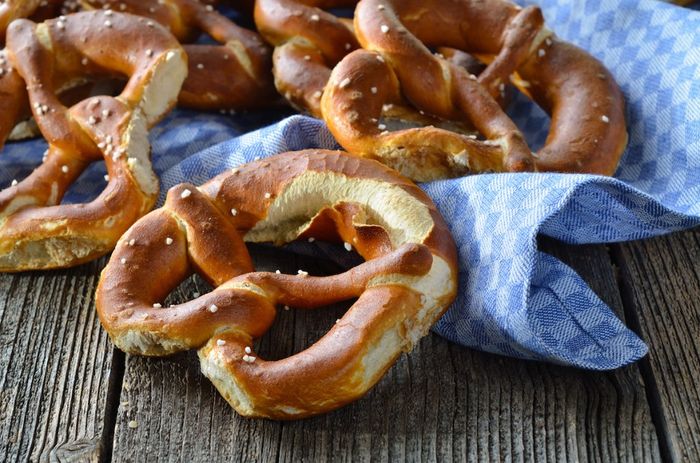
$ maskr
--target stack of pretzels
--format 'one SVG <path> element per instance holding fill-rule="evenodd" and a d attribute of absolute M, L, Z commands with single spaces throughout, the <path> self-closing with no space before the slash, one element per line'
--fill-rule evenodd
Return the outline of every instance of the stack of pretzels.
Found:
<path fill-rule="evenodd" d="M 0 272 L 70 267 L 114 251 L 100 279 L 96 301 L 101 322 L 118 348 L 137 355 L 164 355 L 197 348 L 203 371 L 240 415 L 283 419 L 303 417 L 329 411 L 359 398 L 380 379 L 401 352 L 409 351 L 454 300 L 457 289 L 457 251 L 447 226 L 429 198 L 413 182 L 490 172 L 573 172 L 613 175 L 627 142 L 622 94 L 609 71 L 590 54 L 555 37 L 537 7 L 522 8 L 505 0 L 445 0 L 436 5 L 417 0 L 258 0 L 246 3 L 238 17 L 253 22 L 257 31 L 244 28 L 217 11 L 218 1 L 178 0 L 5 1 L 0 6 L 0 35 L 6 47 L 0 53 L 0 143 L 40 133 L 49 144 L 41 164 L 26 179 L 17 179 L 0 193 Z M 170 189 L 164 207 L 151 212 L 160 188 L 151 164 L 148 130 L 177 105 L 199 110 L 251 110 L 276 107 L 283 102 L 324 121 L 346 152 L 317 150 L 284 153 L 228 171 L 200 186 L 183 184 Z M 315 239 L 335 242 L 365 258 L 364 263 L 340 275 L 322 277 L 255 272 L 244 242 L 285 243 Z M 264 361 L 255 353 L 254 342 L 270 328 L 280 305 L 306 310 L 349 299 L 357 300 L 322 340 L 302 352 L 280 361 Z M 534 152 L 506 111 L 515 87 L 551 115 L 551 130 L 544 146 Z M 107 165 L 106 189 L 89 204 L 61 204 L 64 194 L 90 163 L 102 160 Z M 216 289 L 194 300 L 165 308 L 163 301 L 179 283 L 196 272 Z M 204 33 L 215 43 L 195 40 Z"/>

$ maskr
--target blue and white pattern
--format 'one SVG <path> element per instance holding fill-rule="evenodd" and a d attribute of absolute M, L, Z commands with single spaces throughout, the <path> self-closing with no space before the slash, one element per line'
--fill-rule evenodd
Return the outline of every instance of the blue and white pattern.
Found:
<path fill-rule="evenodd" d="M 459 344 L 491 352 L 594 369 L 612 369 L 634 361 L 647 353 L 646 345 L 621 322 L 574 271 L 555 258 L 537 250 L 536 239 L 539 233 L 570 243 L 602 243 L 644 238 L 700 225 L 700 13 L 650 0 L 541 0 L 533 3 L 541 5 L 548 23 L 563 38 L 582 46 L 604 62 L 613 73 L 626 95 L 630 143 L 615 178 L 580 175 L 542 174 L 494 174 L 434 182 L 423 185 L 448 221 L 458 245 L 461 269 L 459 298 L 434 329 L 437 333 Z M 238 137 L 243 133 L 282 118 L 278 112 L 225 116 L 177 111 L 152 132 L 154 162 L 166 188 L 184 180 L 200 184 L 228 167 L 284 151 L 316 147 L 335 148 L 336 144 L 321 122 L 296 115 L 272 126 Z M 8 145 L 0 157 L 0 187 L 27 174 L 40 159 L 45 143 L 36 141 Z M 548 117 L 524 99 L 519 99 L 510 111 L 534 147 L 541 145 L 548 129 Z M 95 195 L 102 186 L 101 166 L 95 166 L 68 195 L 68 201 L 82 201 Z"/>

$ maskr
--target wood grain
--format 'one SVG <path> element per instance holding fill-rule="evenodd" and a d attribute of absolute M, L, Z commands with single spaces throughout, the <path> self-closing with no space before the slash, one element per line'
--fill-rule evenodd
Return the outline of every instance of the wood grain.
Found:
<path fill-rule="evenodd" d="M 241 419 L 200 373 L 196 356 L 191 353 L 160 359 L 127 356 L 121 402 L 116 419 L 113 461 L 354 461 L 416 460 L 420 461 L 659 461 L 660 455 L 643 384 L 636 365 L 609 373 L 596 373 L 488 355 L 454 345 L 429 334 L 410 355 L 403 355 L 382 381 L 365 398 L 338 411 L 308 420 L 285 422 Z M 260 353 L 269 358 L 280 358 L 305 348 L 325 333 L 346 307 L 337 306 L 321 312 L 282 311 L 272 331 L 260 342 Z M 592 281 L 598 294 L 622 315 L 622 307 L 609 257 L 604 246 L 572 248 L 548 242 L 544 248 L 562 258 Z M 256 250 L 257 267 L 294 272 L 300 267 L 325 274 L 335 269 L 277 251 Z M 172 297 L 177 301 L 207 290 L 196 278 L 180 287 Z"/>
<path fill-rule="evenodd" d="M 700 359 L 700 228 L 693 231 L 648 240 L 620 245 L 617 249 L 625 290 L 636 317 L 633 321 L 650 347 L 648 363 L 652 402 L 658 415 L 656 420 L 666 444 L 669 460 L 694 462 L 700 460 Z"/>
<path fill-rule="evenodd" d="M 72 270 L 12 275 L 0 274 L 0 456 L 9 461 L 63 461 L 68 460 L 97 461 L 105 450 L 104 426 L 112 358 L 112 348 L 107 336 L 100 326 L 94 309 L 93 298 L 100 263 L 93 263 Z"/>

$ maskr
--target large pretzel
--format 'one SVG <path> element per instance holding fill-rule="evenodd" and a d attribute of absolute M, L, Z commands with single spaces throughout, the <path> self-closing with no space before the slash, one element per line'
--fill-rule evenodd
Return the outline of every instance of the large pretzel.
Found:
<path fill-rule="evenodd" d="M 257 33 L 240 27 L 219 13 L 210 5 L 206 5 L 196 0 L 80 0 L 84 6 L 95 8 L 109 8 L 148 17 L 164 25 L 181 41 L 189 41 L 202 31 L 222 45 L 184 44 L 189 60 L 189 72 L 179 97 L 179 105 L 197 109 L 252 109 L 270 105 L 277 99 L 271 72 L 271 49 Z"/>
<path fill-rule="evenodd" d="M 328 411 L 361 397 L 381 377 L 402 351 L 408 351 L 446 309 L 456 295 L 456 248 L 445 223 L 428 197 L 417 186 L 379 163 L 340 152 L 309 150 L 274 156 L 221 175 L 198 188 L 184 183 L 170 190 L 164 207 L 139 220 L 123 237 L 101 277 L 95 298 L 101 322 L 118 348 L 132 354 L 163 355 L 194 348 L 198 349 L 203 373 L 210 378 L 229 403 L 242 415 L 276 418 L 298 418 Z M 295 275 L 254 272 L 244 242 L 272 242 L 279 245 L 298 239 L 314 238 L 345 242 L 346 249 L 355 249 L 367 262 L 340 275 L 314 278 L 301 270 Z M 304 351 L 280 361 L 263 361 L 253 350 L 253 340 L 267 332 L 275 317 L 277 304 L 307 309 L 353 298 L 359 299 L 323 338 Z M 161 306 L 165 297 L 192 272 L 198 272 L 216 288 L 192 301 L 169 307 Z"/>
<path fill-rule="evenodd" d="M 362 46 L 370 51 L 358 51 L 348 56 L 335 68 L 323 98 L 324 118 L 341 145 L 351 152 L 380 159 L 414 179 L 425 180 L 482 171 L 546 171 L 585 172 L 612 175 L 627 142 L 621 92 L 610 74 L 601 63 L 583 51 L 554 37 L 544 26 L 540 10 L 535 7 L 521 8 L 503 0 L 446 0 L 437 8 L 418 0 L 361 0 L 355 12 L 355 31 Z M 514 124 L 500 110 L 494 100 L 510 80 L 552 115 L 551 129 L 545 147 L 532 154 Z M 468 118 L 488 140 L 482 141 L 431 127 L 384 133 L 378 121 L 383 103 L 390 103 L 405 97 L 417 108 L 443 118 Z M 478 79 L 451 63 L 431 53 L 428 48 L 446 46 L 466 51 L 490 63 Z"/>
<path fill-rule="evenodd" d="M 359 47 L 350 23 L 320 9 L 354 5 L 358 0 L 256 0 L 255 5 L 255 22 L 260 33 L 268 42 L 275 46 L 273 57 L 273 71 L 277 90 L 297 109 L 308 112 L 318 118 L 322 117 L 320 106 L 321 96 L 332 69 L 346 54 Z"/>
<path fill-rule="evenodd" d="M 111 250 L 119 236 L 138 218 L 152 208 L 158 193 L 158 181 L 151 168 L 147 129 L 163 117 L 174 104 L 186 72 L 186 56 L 177 41 L 164 29 L 143 27 L 136 17 L 104 11 L 80 13 L 36 24 L 28 20 L 15 20 L 8 30 L 8 49 L 17 71 L 26 82 L 33 113 L 40 129 L 49 145 L 44 161 L 31 175 L 0 193 L 0 272 L 70 266 L 90 260 Z M 99 96 L 85 100 L 68 109 L 58 99 L 53 88 L 57 76 L 80 78 L 85 75 L 108 76 L 115 74 L 130 76 L 125 88 L 118 97 Z M 59 205 L 65 191 L 89 164 L 104 157 L 108 173 L 108 183 L 102 194 L 89 204 Z"/>

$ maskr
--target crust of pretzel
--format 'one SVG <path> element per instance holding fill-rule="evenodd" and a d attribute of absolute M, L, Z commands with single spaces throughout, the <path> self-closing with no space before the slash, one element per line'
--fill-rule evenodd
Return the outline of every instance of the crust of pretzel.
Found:
<path fill-rule="evenodd" d="M 29 177 L 0 192 L 0 271 L 16 271 L 66 267 L 82 263 L 107 253 L 126 229 L 139 217 L 152 208 L 158 193 L 158 181 L 151 168 L 148 128 L 158 122 L 173 106 L 186 72 L 186 58 L 179 44 L 163 29 L 143 29 L 134 16 L 92 12 L 77 14 L 39 24 L 20 19 L 13 22 L 8 31 L 8 49 L 17 71 L 29 85 L 27 89 L 36 121 L 49 146 L 43 162 Z M 82 101 L 69 109 L 61 104 L 54 91 L 54 76 L 110 75 L 116 73 L 131 76 L 123 92 L 116 98 L 101 96 Z M 59 205 L 63 194 L 89 164 L 104 157 L 109 177 L 105 191 L 89 204 Z M 154 50 L 150 56 L 143 52 L 147 48 Z M 130 41 L 115 40 L 125 36 L 130 37 Z"/>
<path fill-rule="evenodd" d="M 2 37 L 2 44 L 5 40 L 5 33 L 10 23 L 14 20 L 20 18 L 25 18 L 29 16 L 33 13 L 40 7 L 42 0 L 4 0 L 0 5 L 0 37 Z"/>
<path fill-rule="evenodd" d="M 583 172 L 607 175 L 614 173 L 627 141 L 622 94 L 610 74 L 600 62 L 575 46 L 562 42 L 543 26 L 540 11 L 534 7 L 523 9 L 505 1 L 452 0 L 443 3 L 437 12 L 418 0 L 397 1 L 362 0 L 356 9 L 355 28 L 359 41 L 368 51 L 357 51 L 346 57 L 334 70 L 322 102 L 324 118 L 340 144 L 351 152 L 380 159 L 414 179 L 427 180 L 485 171 L 532 171 Z M 498 108 L 496 103 L 509 79 L 553 116 L 546 145 L 536 153 L 530 153 L 518 129 Z M 481 141 L 432 127 L 385 133 L 377 125 L 383 103 L 398 101 L 405 97 L 417 108 L 444 118 L 468 118 L 488 140 Z M 427 47 L 446 47 L 469 52 L 489 64 L 477 79 L 451 62 L 433 56 Z"/>
<path fill-rule="evenodd" d="M 0 51 L 0 150 L 7 139 L 15 140 L 37 136 L 36 126 L 27 120 L 32 115 L 29 109 L 28 98 L 24 82 L 19 76 L 8 59 L 6 50 Z M 0 43 L 4 44 L 7 27 L 15 19 L 28 17 L 46 19 L 58 13 L 60 9 L 55 0 L 49 3 L 42 0 L 10 0 L 0 3 Z"/>
<path fill-rule="evenodd" d="M 179 100 L 179 106 L 202 110 L 225 109 L 242 110 L 259 108 L 273 105 L 278 98 L 273 85 L 271 70 L 272 50 L 257 33 L 238 26 L 210 6 L 194 0 L 80 0 L 86 8 L 109 8 L 149 18 L 165 26 L 183 43 L 193 40 L 203 31 L 221 45 L 184 44 L 184 48 L 189 58 L 188 76 L 183 85 Z"/>
<path fill-rule="evenodd" d="M 254 16 L 257 28 L 266 41 L 275 47 L 273 58 L 273 71 L 277 90 L 294 107 L 318 118 L 322 117 L 320 106 L 321 96 L 330 76 L 331 70 L 346 54 L 359 47 L 351 26 L 346 20 L 337 17 L 322 9 L 352 6 L 356 4 L 358 0 L 257 0 L 255 4 Z"/>
<path fill-rule="evenodd" d="M 210 378 L 229 403 L 242 415 L 281 419 L 300 418 L 332 410 L 358 398 L 376 383 L 401 352 L 408 351 L 443 313 L 456 295 L 457 279 L 456 249 L 448 228 L 428 197 L 414 184 L 378 163 L 339 152 L 311 150 L 278 155 L 221 175 L 202 186 L 181 185 L 170 190 L 165 206 L 138 221 L 124 236 L 101 277 L 96 296 L 99 317 L 114 343 L 127 353 L 161 355 L 192 348 L 198 349 L 203 373 Z M 340 275 L 325 277 L 254 272 L 243 241 L 281 244 L 310 237 L 350 243 L 367 262 Z M 269 328 L 275 317 L 277 304 L 309 309 L 358 296 L 358 300 L 324 337 L 304 351 L 280 361 L 243 361 L 247 348 Z M 195 270 L 215 286 L 215 290 L 194 300 L 167 309 L 158 305 L 180 282 Z M 206 309 L 216 305 L 215 314 Z"/>

